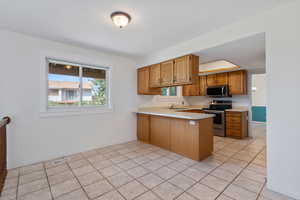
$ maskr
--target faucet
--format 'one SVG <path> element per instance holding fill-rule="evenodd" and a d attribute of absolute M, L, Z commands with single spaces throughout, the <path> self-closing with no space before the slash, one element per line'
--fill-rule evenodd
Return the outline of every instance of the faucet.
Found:
<path fill-rule="evenodd" d="M 170 109 L 174 109 L 175 108 L 175 104 L 171 104 L 169 108 Z"/>

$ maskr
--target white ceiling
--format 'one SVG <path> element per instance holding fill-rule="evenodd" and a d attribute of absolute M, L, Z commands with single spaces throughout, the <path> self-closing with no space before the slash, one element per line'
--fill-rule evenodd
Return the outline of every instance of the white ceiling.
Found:
<path fill-rule="evenodd" d="M 265 73 L 265 44 L 265 33 L 260 33 L 262 34 L 257 34 L 250 37 L 245 38 L 238 40 L 233 41 L 228 43 L 201 51 L 194 54 L 199 55 L 200 59 L 200 63 L 204 63 L 219 60 L 227 60 L 235 64 L 240 66 L 245 69 L 254 73 Z"/>
<path fill-rule="evenodd" d="M 129 55 L 138 56 L 142 56 L 161 49 L 174 45 L 179 42 L 185 41 L 228 24 L 235 22 L 245 17 L 254 15 L 277 6 L 291 0 L 227 0 L 223 1 L 217 0 L 190 0 L 186 1 L 180 0 L 0 0 L 0 28 L 4 28 L 48 39 L 100 50 L 104 50 Z M 120 10 L 127 12 L 132 16 L 132 23 L 128 26 L 121 30 L 113 25 L 110 18 L 111 12 Z"/>

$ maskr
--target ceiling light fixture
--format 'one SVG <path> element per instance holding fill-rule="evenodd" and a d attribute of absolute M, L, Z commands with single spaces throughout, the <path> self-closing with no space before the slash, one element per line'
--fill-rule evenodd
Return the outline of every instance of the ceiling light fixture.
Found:
<path fill-rule="evenodd" d="M 111 18 L 114 23 L 117 27 L 122 28 L 126 26 L 130 23 L 131 19 L 131 16 L 128 14 L 124 12 L 118 11 L 116 12 L 114 12 L 111 14 Z"/>

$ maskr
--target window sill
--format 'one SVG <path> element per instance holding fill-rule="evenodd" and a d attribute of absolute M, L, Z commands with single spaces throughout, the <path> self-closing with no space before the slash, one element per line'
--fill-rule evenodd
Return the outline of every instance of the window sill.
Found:
<path fill-rule="evenodd" d="M 41 117 L 39 118 L 57 117 L 82 115 L 91 115 L 96 114 L 109 113 L 113 112 L 113 109 L 111 108 L 105 108 L 93 107 L 90 107 L 86 108 L 49 108 L 49 109 L 45 111 L 41 111 L 39 116 Z"/>

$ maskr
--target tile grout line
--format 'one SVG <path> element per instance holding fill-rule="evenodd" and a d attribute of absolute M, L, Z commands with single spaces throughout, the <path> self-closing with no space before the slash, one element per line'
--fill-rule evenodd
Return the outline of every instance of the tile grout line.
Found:
<path fill-rule="evenodd" d="M 231 185 L 233 184 L 233 183 L 242 173 L 250 164 L 251 163 L 255 160 L 255 158 L 265 149 L 263 149 L 259 151 L 253 159 L 249 162 L 248 162 L 246 166 L 242 168 L 242 169 L 237 175 L 230 183 L 230 184 L 227 185 L 223 190 L 217 197 L 217 198 L 224 193 L 227 188 Z M 242 188 L 250 192 L 254 193 L 253 191 L 249 191 L 248 189 L 241 187 Z M 258 196 L 257 192 L 256 195 Z M 252 141 L 251 145 L 253 143 Z M 251 144 L 247 145 L 248 146 Z M 231 196 L 230 198 L 232 198 Z"/>
<path fill-rule="evenodd" d="M 89 163 L 97 172 L 101 174 L 101 175 L 105 180 L 106 181 L 114 188 L 112 189 L 116 189 L 114 190 L 116 191 L 125 199 L 127 199 L 118 191 L 117 187 L 114 186 L 108 179 L 108 178 L 101 173 L 99 169 L 98 171 L 98 169 L 94 167 L 93 163 L 92 163 L 87 159 L 86 159 Z M 110 190 L 106 192 L 94 198 L 94 199 L 97 198 L 98 198 L 112 191 L 114 191 L 112 190 Z M 117 175 L 119 173 L 118 171 Z M 88 197 L 89 199 L 89 196 Z"/>
<path fill-rule="evenodd" d="M 53 197 L 52 189 L 50 185 L 50 183 L 47 172 L 46 171 L 46 167 L 44 161 L 43 163 L 43 169 L 45 174 L 49 189 L 51 197 L 52 200 L 54 200 L 54 195 Z"/>
<path fill-rule="evenodd" d="M 125 148 L 109 149 L 108 153 L 98 152 L 96 148 L 97 155 L 103 155 L 105 161 L 106 160 L 111 160 L 103 154 L 109 154 L 114 152 L 120 154 L 119 156 L 124 156 L 129 159 L 119 162 L 113 162 L 111 163 L 122 170 L 112 176 L 122 172 L 132 178 L 146 188 L 146 192 L 142 193 L 134 198 L 135 199 L 144 194 L 150 191 L 157 195 L 153 190 L 155 188 L 162 184 L 167 182 L 179 189 L 184 191 L 174 198 L 178 198 L 181 194 L 185 192 L 196 184 L 201 182 L 204 178 L 211 174 L 214 171 L 223 165 L 241 151 L 249 146 L 256 141 L 252 141 L 236 152 L 223 161 L 220 160 L 221 164 L 208 172 L 200 169 L 199 170 L 207 174 L 194 184 L 190 187 L 186 189 L 183 189 L 175 185 L 169 181 L 176 176 L 180 174 L 188 178 L 183 172 L 189 168 L 196 166 L 198 163 L 192 165 L 188 165 L 188 167 L 182 171 L 178 171 L 171 168 L 168 166 L 172 163 L 178 162 L 183 163 L 179 161 L 182 157 L 175 159 L 171 158 L 170 152 L 159 147 L 152 149 L 152 146 L 144 148 L 133 150 L 125 153 L 121 153 L 118 151 Z M 138 178 L 145 176 L 151 173 L 155 174 L 161 178 L 158 174 L 154 173 L 163 167 L 165 167 L 169 169 L 178 172 L 173 176 L 172 176 L 167 179 L 163 178 L 163 182 L 150 189 L 146 187 L 143 183 L 139 182 Z M 173 161 L 163 165 L 155 170 L 149 170 L 142 165 L 151 162 L 151 161 L 160 159 L 162 158 L 167 158 Z M 251 161 L 243 161 L 248 163 L 246 165 L 217 197 L 218 198 L 224 192 L 227 187 L 233 183 L 236 179 L 257 157 L 265 148 L 261 149 Z M 127 171 L 137 167 L 141 167 L 145 169 L 149 172 L 139 177 L 134 177 Z M 146 162 L 137 163 L 134 159 L 142 157 L 151 153 L 155 153 L 161 156 L 154 159 L 148 158 L 150 159 Z M 137 164 L 136 166 L 126 169 L 120 168 L 117 164 L 128 161 L 131 161 Z M 149 152 L 140 154 L 140 155 L 133 157 L 129 157 L 125 155 L 135 152 L 139 154 L 138 150 L 142 150 L 151 149 Z M 88 158 L 90 157 L 83 156 L 80 152 L 82 160 L 86 160 L 94 169 L 102 175 L 102 173 L 98 169 L 94 167 L 94 163 L 92 163 Z M 88 196 L 84 188 L 79 181 L 78 177 L 74 173 L 68 162 L 66 162 L 68 167 L 71 171 L 74 176 L 87 196 Z M 123 195 L 117 189 L 128 183 L 123 184 L 119 187 L 115 187 L 107 178 L 106 176 L 103 176 L 106 181 L 111 184 L 116 191 L 123 197 Z M 46 173 L 47 182 L 50 189 L 51 195 L 53 200 L 53 195 L 51 189 L 50 183 L 48 179 L 48 174 Z M 225 148 L 234 143 L 234 141 L 228 143 L 222 148 L 217 150 L 219 151 Z M 18 182 L 17 191 L 19 187 L 20 175 L 20 171 L 18 177 Z M 162 150 L 163 151 L 167 151 L 167 154 L 157 153 Z M 44 161 L 43 163 L 44 172 L 46 170 Z M 98 197 L 108 193 L 107 191 Z M 88 173 L 82 174 L 82 176 L 88 174 Z M 89 184 L 89 185 L 95 183 L 95 182 Z M 234 160 L 239 160 L 238 158 Z M 70 193 L 74 191 L 68 192 Z M 64 195 L 69 193 L 65 193 Z"/>

